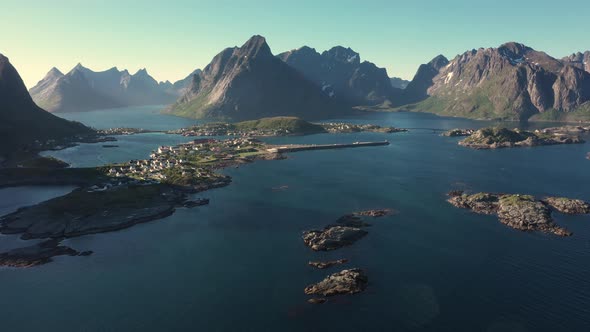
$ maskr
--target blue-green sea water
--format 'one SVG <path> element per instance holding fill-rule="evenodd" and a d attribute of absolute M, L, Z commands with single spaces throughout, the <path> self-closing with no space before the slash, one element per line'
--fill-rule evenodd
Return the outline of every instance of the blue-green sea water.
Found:
<path fill-rule="evenodd" d="M 0 269 L 0 318 L 2 331 L 447 331 L 531 331 L 588 332 L 590 324 L 590 216 L 555 215 L 556 221 L 575 233 L 566 239 L 539 233 L 523 233 L 503 226 L 492 216 L 475 215 L 445 203 L 445 193 L 451 189 L 568 196 L 590 200 L 588 144 L 478 151 L 457 146 L 458 138 L 444 138 L 431 129 L 486 126 L 490 123 L 437 117 L 425 114 L 400 113 L 394 114 L 370 114 L 346 121 L 417 128 L 407 133 L 387 134 L 369 133 L 266 138 L 271 143 L 333 143 L 389 139 L 390 146 L 295 153 L 280 161 L 263 161 L 223 171 L 234 178 L 231 186 L 201 193 L 212 200 L 209 206 L 179 210 L 170 217 L 121 231 L 70 239 L 66 243 L 79 250 L 94 250 L 90 257 L 58 257 L 53 263 L 30 269 Z M 303 230 L 322 227 L 346 213 L 371 208 L 394 208 L 398 214 L 373 221 L 367 236 L 352 246 L 328 253 L 314 253 L 303 245 L 300 235 Z M 364 268 L 371 282 L 365 293 L 336 298 L 323 305 L 309 305 L 302 288 L 340 269 L 316 270 L 306 265 L 309 260 L 349 258 L 346 266 Z M 154 134 L 120 137 L 119 148 L 105 149 L 99 144 L 89 144 L 50 153 L 78 167 L 143 157 L 159 145 L 176 143 L 189 138 Z M 72 188 L 28 188 L 1 189 L 2 213 L 67 192 Z M 97 127 L 111 126 L 113 119 L 76 114 L 78 120 Z M 118 126 L 132 126 L 143 111 L 122 109 L 127 124 L 117 120 Z M 154 129 L 186 120 L 153 115 Z M 6 236 L 0 241 L 12 244 L 19 240 Z M 285 191 L 272 190 L 281 186 L 289 186 Z"/>

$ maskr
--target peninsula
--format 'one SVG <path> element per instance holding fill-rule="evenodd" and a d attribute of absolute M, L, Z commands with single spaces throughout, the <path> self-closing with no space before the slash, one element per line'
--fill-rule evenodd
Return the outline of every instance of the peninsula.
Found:
<path fill-rule="evenodd" d="M 22 239 L 59 239 L 123 229 L 140 223 L 163 218 L 172 214 L 180 207 L 189 208 L 209 203 L 206 199 L 189 200 L 189 194 L 229 185 L 232 179 L 215 171 L 222 168 L 236 166 L 258 160 L 270 160 L 285 159 L 284 153 L 316 149 L 384 145 L 383 142 L 356 143 L 343 145 L 273 146 L 251 137 L 238 137 L 231 139 L 221 140 L 202 138 L 175 146 L 162 146 L 152 152 L 149 159 L 131 161 L 124 163 L 91 168 L 0 168 L 0 186 L 67 184 L 81 186 L 68 194 L 28 207 L 22 208 L 13 213 L 0 217 L 0 234 L 21 234 Z M 14 250 L 1 256 L 0 264 L 14 266 L 31 266 L 39 264 L 18 264 L 18 260 L 23 258 L 21 253 L 26 254 L 26 259 L 41 264 L 51 261 L 50 253 L 63 254 L 58 242 L 51 246 L 60 250 L 48 250 L 46 246 L 32 246 L 26 250 Z M 68 254 L 76 252 L 67 250 Z"/>

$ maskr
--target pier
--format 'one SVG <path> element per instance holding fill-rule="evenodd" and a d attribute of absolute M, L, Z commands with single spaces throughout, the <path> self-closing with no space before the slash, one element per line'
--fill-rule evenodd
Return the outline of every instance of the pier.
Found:
<path fill-rule="evenodd" d="M 267 150 L 268 152 L 275 153 L 283 153 L 304 151 L 317 150 L 337 149 L 348 148 L 368 147 L 373 146 L 381 146 L 390 145 L 389 141 L 381 141 L 377 142 L 357 142 L 345 144 L 334 144 L 312 145 L 292 145 L 276 147 Z"/>

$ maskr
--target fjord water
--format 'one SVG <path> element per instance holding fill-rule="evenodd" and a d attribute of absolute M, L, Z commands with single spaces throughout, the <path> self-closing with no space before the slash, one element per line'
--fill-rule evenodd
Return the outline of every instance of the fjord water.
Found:
<path fill-rule="evenodd" d="M 178 210 L 173 216 L 117 232 L 68 239 L 67 244 L 77 249 L 95 251 L 90 257 L 58 257 L 53 263 L 30 269 L 0 269 L 2 330 L 10 331 L 58 330 L 65 331 L 327 331 L 586 331 L 590 323 L 590 217 L 555 215 L 557 222 L 575 233 L 569 238 L 515 231 L 498 223 L 495 217 L 475 215 L 445 203 L 445 193 L 451 189 L 522 193 L 542 196 L 550 194 L 589 199 L 588 144 L 482 151 L 458 147 L 456 138 L 440 137 L 437 129 L 486 126 L 490 123 L 437 117 L 423 114 L 400 113 L 396 114 L 369 114 L 347 121 L 416 128 L 407 133 L 387 134 L 369 133 L 266 138 L 271 143 L 333 143 L 389 139 L 391 146 L 296 153 L 281 161 L 264 161 L 223 171 L 234 178 L 231 186 L 202 193 L 212 201 L 209 206 Z M 387 207 L 399 211 L 394 216 L 373 220 L 368 235 L 353 246 L 327 253 L 314 253 L 304 246 L 300 236 L 302 230 L 324 227 L 342 215 L 358 210 Z M 315 270 L 306 265 L 309 260 L 349 258 L 348 266 L 365 269 L 371 282 L 365 293 L 334 299 L 323 305 L 309 305 L 302 288 L 339 269 Z M 136 158 L 163 144 L 172 144 L 189 138 L 153 134 L 120 137 L 119 148 L 105 149 L 99 144 L 87 144 L 51 154 L 82 166 Z M 10 201 L 14 190 L 37 192 L 38 188 L 0 190 L 1 201 Z M 101 118 L 85 119 L 83 113 L 78 120 L 101 128 Z M 176 118 L 154 116 L 154 130 L 167 120 Z M 28 202 L 20 200 L 1 206 L 6 211 Z M 289 186 L 285 191 L 272 190 L 281 186 Z M 118 122 L 120 126 L 135 126 Z"/>

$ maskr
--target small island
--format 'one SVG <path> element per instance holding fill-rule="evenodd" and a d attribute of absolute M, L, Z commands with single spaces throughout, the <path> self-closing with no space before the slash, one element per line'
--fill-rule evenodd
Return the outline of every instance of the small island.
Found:
<path fill-rule="evenodd" d="M 295 136 L 325 133 L 344 133 L 367 132 L 389 133 L 404 132 L 408 130 L 391 127 L 382 127 L 377 125 L 369 124 L 331 123 L 311 123 L 296 117 L 272 117 L 234 123 L 226 123 L 222 122 L 214 123 L 206 123 L 176 130 L 166 131 L 170 134 L 176 134 L 186 136 L 234 136 L 257 137 L 280 136 Z"/>
<path fill-rule="evenodd" d="M 445 136 L 468 136 L 464 139 L 458 142 L 459 145 L 475 149 L 492 149 L 518 147 L 531 147 L 547 145 L 568 144 L 577 144 L 586 142 L 577 135 L 586 131 L 571 131 L 564 127 L 549 128 L 541 130 L 535 130 L 534 132 L 516 129 L 511 130 L 506 128 L 491 127 L 477 130 L 469 134 L 469 130 L 461 130 L 457 129 L 450 132 L 445 133 Z"/>
<path fill-rule="evenodd" d="M 326 302 L 327 299 L 324 297 L 329 297 L 337 295 L 354 294 L 364 291 L 368 284 L 368 278 L 362 270 L 357 268 L 354 268 L 341 271 L 328 276 L 323 280 L 315 284 L 307 286 L 304 290 L 305 294 L 310 295 L 322 296 L 319 298 L 313 298 L 307 301 L 313 304 L 320 304 Z"/>
<path fill-rule="evenodd" d="M 461 191 L 451 191 L 448 195 L 449 197 L 448 202 L 457 207 L 467 209 L 479 214 L 497 215 L 500 222 L 512 228 L 523 231 L 538 231 L 563 236 L 569 236 L 573 234 L 565 229 L 555 224 L 551 214 L 553 210 L 564 213 L 571 214 L 585 214 L 590 213 L 590 205 L 583 201 L 574 199 L 549 197 L 543 200 L 538 200 L 529 195 L 511 194 L 485 193 L 466 194 Z"/>

